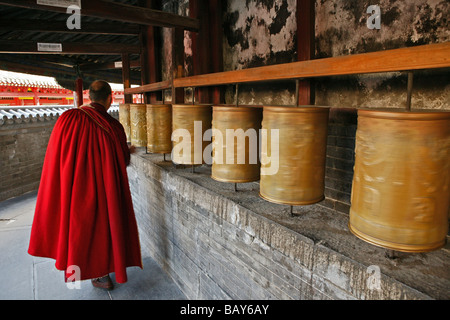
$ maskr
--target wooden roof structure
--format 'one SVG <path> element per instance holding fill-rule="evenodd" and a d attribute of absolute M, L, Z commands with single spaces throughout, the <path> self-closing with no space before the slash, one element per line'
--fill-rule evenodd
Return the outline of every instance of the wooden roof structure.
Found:
<path fill-rule="evenodd" d="M 117 83 L 127 82 L 128 87 L 132 84 L 142 84 L 141 67 L 141 58 L 148 27 L 165 27 L 197 31 L 199 27 L 199 20 L 153 9 L 158 1 L 144 0 L 120 0 L 116 1 L 94 0 L 9 0 L 0 2 L 0 70 L 13 71 L 55 77 L 60 85 L 69 89 L 74 89 L 74 80 L 81 74 L 85 85 L 98 78 Z M 75 11 L 67 9 L 70 4 L 80 5 L 80 29 L 69 29 L 66 22 Z"/>
<path fill-rule="evenodd" d="M 172 90 L 172 103 L 184 103 L 184 88 L 192 87 L 196 102 L 205 103 L 223 103 L 223 91 L 220 86 L 234 84 L 237 90 L 240 83 L 291 79 L 296 81 L 296 105 L 314 104 L 314 89 L 309 80 L 318 77 L 398 71 L 408 73 L 408 96 L 406 108 L 410 108 L 413 72 L 417 70 L 444 68 L 450 68 L 450 42 L 438 43 L 337 57 L 314 59 L 314 35 L 315 25 L 314 0 L 297 0 L 297 62 L 240 70 L 223 72 L 222 31 L 222 0 L 189 0 L 189 17 L 162 11 L 162 0 L 0 0 L 0 69 L 54 76 L 63 87 L 73 90 L 74 81 L 81 73 L 85 82 L 102 79 L 112 82 L 124 82 L 125 102 L 131 100 L 132 94 L 143 94 L 145 103 L 161 100 L 161 91 L 168 89 Z M 172 28 L 172 49 L 173 79 L 161 78 L 158 35 L 157 27 Z M 187 77 L 183 76 L 184 54 L 184 30 L 191 31 L 193 74 Z M 70 30 L 66 24 L 68 18 L 67 7 L 69 3 L 78 3 L 81 8 L 81 29 Z M 48 52 L 40 51 L 39 42 L 45 47 L 50 44 Z M 131 84 L 139 84 L 138 88 L 131 88 Z"/>

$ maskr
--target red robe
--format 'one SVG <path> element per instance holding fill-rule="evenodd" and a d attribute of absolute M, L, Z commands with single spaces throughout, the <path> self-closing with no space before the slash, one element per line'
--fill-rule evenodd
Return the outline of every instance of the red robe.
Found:
<path fill-rule="evenodd" d="M 124 130 L 120 122 L 110 116 L 100 104 L 93 104 L 64 112 L 56 122 L 47 148 L 37 200 L 28 253 L 34 256 L 56 259 L 56 269 L 65 271 L 66 279 L 72 276 L 73 266 L 78 266 L 80 271 L 80 280 L 95 278 L 114 272 L 118 283 L 127 282 L 126 268 L 132 266 L 142 267 L 139 239 L 126 170 L 130 157 Z"/>

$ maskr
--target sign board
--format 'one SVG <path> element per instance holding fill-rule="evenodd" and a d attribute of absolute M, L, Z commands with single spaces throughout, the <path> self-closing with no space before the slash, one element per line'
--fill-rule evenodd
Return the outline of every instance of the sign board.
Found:
<path fill-rule="evenodd" d="M 40 52 L 62 52 L 62 44 L 60 43 L 37 43 L 37 50 Z"/>
<path fill-rule="evenodd" d="M 81 0 L 36 0 L 37 4 L 39 5 L 43 5 L 50 6 L 67 8 L 72 5 L 79 6 L 77 7 L 81 8 Z"/>

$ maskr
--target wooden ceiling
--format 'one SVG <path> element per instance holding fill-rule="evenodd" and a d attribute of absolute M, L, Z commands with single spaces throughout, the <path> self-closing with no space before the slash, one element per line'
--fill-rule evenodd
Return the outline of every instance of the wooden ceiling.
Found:
<path fill-rule="evenodd" d="M 122 68 L 116 62 L 121 62 L 125 54 L 130 61 L 130 84 L 141 84 L 140 65 L 140 57 L 143 46 L 141 36 L 145 26 L 167 27 L 193 31 L 199 31 L 199 20 L 151 8 L 162 6 L 161 1 L 147 0 L 127 0 L 115 1 L 93 0 L 80 0 L 81 8 L 81 29 L 70 30 L 65 23 L 71 15 L 63 5 L 74 1 L 55 0 L 51 1 L 21 0 L 0 1 L 0 69 L 55 77 L 62 86 L 73 90 L 73 82 L 81 72 L 83 80 L 88 83 L 99 78 L 112 82 L 121 83 L 123 79 Z M 38 43 L 58 44 L 58 51 L 38 51 Z M 45 3 L 62 4 L 60 6 L 37 4 Z"/>

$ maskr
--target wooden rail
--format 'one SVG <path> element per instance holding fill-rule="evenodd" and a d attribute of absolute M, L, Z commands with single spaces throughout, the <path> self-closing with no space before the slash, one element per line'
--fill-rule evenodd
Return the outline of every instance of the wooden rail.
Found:
<path fill-rule="evenodd" d="M 433 44 L 367 53 L 311 60 L 288 63 L 231 71 L 206 74 L 187 77 L 175 78 L 172 83 L 168 81 L 164 81 L 124 90 L 126 94 L 134 94 L 158 91 L 173 88 L 214 86 L 232 84 L 278 80 L 298 79 L 318 77 L 374 73 L 408 71 L 450 67 L 450 41 L 445 43 Z"/>
<path fill-rule="evenodd" d="M 200 25 L 199 20 L 158 10 L 109 1 L 99 0 L 81 0 L 81 15 L 116 21 L 120 21 L 134 24 L 156 26 L 173 28 L 177 27 L 196 32 L 200 29 Z M 35 9 L 63 13 L 67 13 L 67 7 L 48 4 L 44 5 L 35 0 L 0 0 L 1 5 L 11 6 L 29 9 Z"/>
<path fill-rule="evenodd" d="M 175 88 L 180 87 L 193 87 L 212 86 L 261 81 L 295 79 L 330 76 L 372 73 L 402 71 L 406 71 L 450 67 L 450 42 L 426 45 L 367 53 L 312 60 L 288 63 L 231 71 L 200 75 L 173 79 L 173 85 Z"/>
<path fill-rule="evenodd" d="M 160 90 L 168 89 L 172 88 L 172 82 L 168 80 L 166 81 L 158 82 L 144 85 L 139 87 L 129 88 L 128 88 L 124 90 L 124 94 L 139 94 L 149 92 L 162 91 Z"/>

